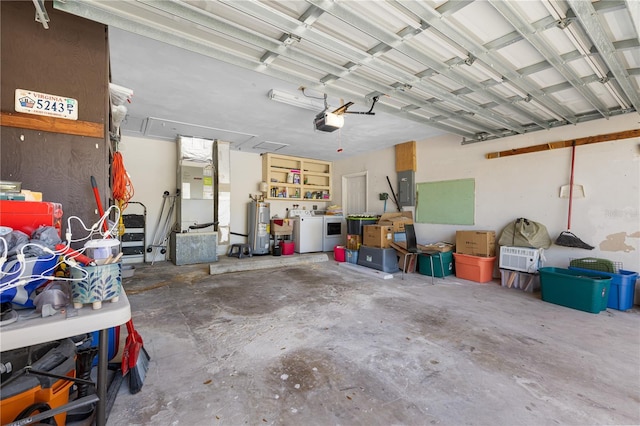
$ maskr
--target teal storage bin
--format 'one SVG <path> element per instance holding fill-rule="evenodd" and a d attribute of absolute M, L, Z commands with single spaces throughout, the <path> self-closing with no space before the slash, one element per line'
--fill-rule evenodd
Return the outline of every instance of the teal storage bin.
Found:
<path fill-rule="evenodd" d="M 439 254 L 430 255 L 420 254 L 418 258 L 418 271 L 420 274 L 438 277 L 444 277 L 453 274 L 454 270 L 453 252 L 440 252 Z M 432 261 L 433 263 L 433 275 L 432 272 Z"/>
<path fill-rule="evenodd" d="M 596 274 L 591 271 L 585 272 L 567 269 L 551 267 L 544 267 L 539 269 L 541 285 L 541 296 L 543 301 L 556 304 L 575 309 L 597 314 L 601 311 L 606 309 L 610 290 L 611 278 Z"/>
<path fill-rule="evenodd" d="M 627 310 L 633 308 L 635 289 L 635 285 L 638 278 L 638 273 L 620 269 L 617 274 L 570 266 L 568 269 L 611 278 L 610 290 L 607 305 L 608 308 L 619 310 Z"/>

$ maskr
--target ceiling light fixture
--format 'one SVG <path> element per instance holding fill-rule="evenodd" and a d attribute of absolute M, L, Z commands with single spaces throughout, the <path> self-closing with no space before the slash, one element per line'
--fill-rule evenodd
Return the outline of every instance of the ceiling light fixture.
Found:
<path fill-rule="evenodd" d="M 268 94 L 269 99 L 278 102 L 306 109 L 316 111 L 321 111 L 325 109 L 324 103 L 322 101 L 307 97 L 301 94 L 293 94 L 275 89 L 271 89 Z"/>

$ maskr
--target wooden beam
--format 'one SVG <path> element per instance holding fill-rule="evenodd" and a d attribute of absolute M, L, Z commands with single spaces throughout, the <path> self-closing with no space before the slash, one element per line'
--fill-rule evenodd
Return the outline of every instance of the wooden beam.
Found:
<path fill-rule="evenodd" d="M 104 139 L 105 135 L 104 125 L 100 123 L 72 120 L 14 112 L 0 112 L 0 126 L 12 127 L 56 133 L 76 135 Z"/>
<path fill-rule="evenodd" d="M 640 137 L 640 129 L 633 129 L 624 131 L 600 135 L 568 140 L 552 142 L 538 145 L 485 154 L 487 159 L 501 158 L 503 157 L 523 154 L 548 150 L 571 147 L 575 144 L 575 146 L 625 139 Z"/>

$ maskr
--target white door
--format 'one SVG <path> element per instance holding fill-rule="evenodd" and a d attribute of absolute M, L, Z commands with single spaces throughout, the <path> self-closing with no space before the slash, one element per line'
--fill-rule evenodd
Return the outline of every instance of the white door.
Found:
<path fill-rule="evenodd" d="M 364 213 L 368 211 L 367 194 L 368 171 L 356 173 L 342 176 L 342 197 L 343 213 L 344 215 Z"/>

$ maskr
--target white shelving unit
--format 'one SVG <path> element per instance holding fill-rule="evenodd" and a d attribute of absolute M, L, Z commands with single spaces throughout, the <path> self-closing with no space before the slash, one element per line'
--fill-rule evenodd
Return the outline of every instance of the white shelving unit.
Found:
<path fill-rule="evenodd" d="M 266 198 L 270 200 L 303 200 L 331 201 L 332 191 L 332 178 L 331 174 L 332 162 L 268 153 L 263 155 L 263 181 L 267 183 L 268 187 Z"/>

